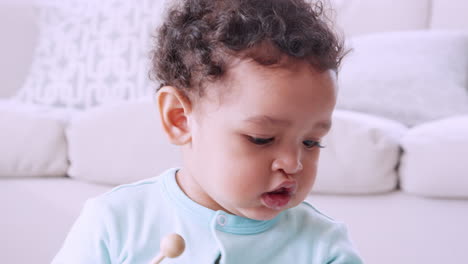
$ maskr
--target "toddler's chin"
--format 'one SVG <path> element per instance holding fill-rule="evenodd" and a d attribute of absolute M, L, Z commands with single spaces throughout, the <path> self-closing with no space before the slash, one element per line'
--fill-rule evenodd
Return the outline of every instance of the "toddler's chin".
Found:
<path fill-rule="evenodd" d="M 249 218 L 257 220 L 270 220 L 274 218 L 279 214 L 284 211 L 291 208 L 295 207 L 300 204 L 303 200 L 304 199 L 298 199 L 297 195 L 291 199 L 291 200 L 286 206 L 279 208 L 270 208 L 267 206 L 262 206 L 255 215 L 256 218 L 250 217 Z"/>
<path fill-rule="evenodd" d="M 284 210 L 288 209 L 289 208 L 285 208 L 281 210 L 277 210 L 273 209 L 263 206 L 257 208 L 256 209 L 250 210 L 247 212 L 243 212 L 243 217 L 244 217 L 255 220 L 261 221 L 265 221 L 273 219 Z"/>
<path fill-rule="evenodd" d="M 300 204 L 304 200 L 297 196 L 299 195 L 294 195 L 291 199 L 286 205 L 279 208 L 272 207 L 268 205 L 265 205 L 261 200 L 256 207 L 244 208 L 237 208 L 237 210 L 229 211 L 232 214 L 236 214 L 236 215 L 255 220 L 261 221 L 265 221 L 273 219 L 277 216 L 282 212 L 286 210 L 294 207 Z"/>
<path fill-rule="evenodd" d="M 257 213 L 246 216 L 245 217 L 255 220 L 261 221 L 265 221 L 274 219 L 280 212 L 278 210 L 277 212 L 269 213 Z"/>

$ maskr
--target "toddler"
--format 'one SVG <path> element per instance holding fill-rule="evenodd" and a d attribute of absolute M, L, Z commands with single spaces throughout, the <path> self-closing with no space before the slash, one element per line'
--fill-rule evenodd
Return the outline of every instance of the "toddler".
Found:
<path fill-rule="evenodd" d="M 362 263 L 349 239 L 344 225 L 324 215 L 304 200 L 314 184 L 322 138 L 329 132 L 337 91 L 337 72 L 343 53 L 343 46 L 323 18 L 321 4 L 295 0 L 186 0 L 175 3 L 169 10 L 163 24 L 159 29 L 153 54 L 153 75 L 161 84 L 156 96 L 163 128 L 171 142 L 181 147 L 184 167 L 170 169 L 155 177 L 135 183 L 120 186 L 105 194 L 87 201 L 81 214 L 73 226 L 53 263 L 58 264 L 149 263 L 159 252 L 160 240 L 169 233 L 178 233 L 186 240 L 186 249 L 179 258 L 165 259 L 163 263 L 187 263 L 202 264 L 211 263 L 238 264 L 258 263 L 357 264 Z"/>

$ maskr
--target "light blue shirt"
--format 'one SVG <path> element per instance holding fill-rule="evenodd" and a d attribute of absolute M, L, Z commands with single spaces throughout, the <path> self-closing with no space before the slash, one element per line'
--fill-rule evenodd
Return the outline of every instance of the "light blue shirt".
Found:
<path fill-rule="evenodd" d="M 232 215 L 222 211 L 214 211 L 197 204 L 185 195 L 176 182 L 175 176 L 177 169 L 169 169 L 160 176 L 133 183 L 119 186 L 102 195 L 87 201 L 80 215 L 71 229 L 62 247 L 52 262 L 54 264 L 102 264 L 106 263 L 147 264 L 159 253 L 159 245 L 161 238 L 170 233 L 178 233 L 185 239 L 186 245 L 185 251 L 179 258 L 166 259 L 161 263 L 213 264 L 221 253 L 221 263 L 226 264 L 269 263 L 345 264 L 361 264 L 362 262 L 348 238 L 345 226 L 324 215 L 306 202 L 283 212 L 273 219 L 266 221 L 259 221 Z"/>

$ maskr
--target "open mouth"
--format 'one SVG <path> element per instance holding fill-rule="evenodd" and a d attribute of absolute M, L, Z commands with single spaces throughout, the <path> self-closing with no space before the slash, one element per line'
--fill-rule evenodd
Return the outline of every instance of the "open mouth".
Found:
<path fill-rule="evenodd" d="M 263 204 L 267 207 L 271 209 L 278 210 L 280 210 L 287 206 L 291 200 L 292 197 L 296 189 L 295 184 L 288 184 L 288 186 L 286 187 L 280 187 L 276 189 L 273 191 L 262 194 L 261 199 Z"/>
<path fill-rule="evenodd" d="M 283 195 L 291 193 L 289 192 L 291 191 L 287 188 L 283 187 L 275 191 L 269 192 L 271 194 L 283 194 Z"/>

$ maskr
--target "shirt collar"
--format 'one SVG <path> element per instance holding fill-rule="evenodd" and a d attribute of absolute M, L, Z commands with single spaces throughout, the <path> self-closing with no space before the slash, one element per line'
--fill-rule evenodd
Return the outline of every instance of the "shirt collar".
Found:
<path fill-rule="evenodd" d="M 167 198 L 168 197 L 170 201 L 175 203 L 176 207 L 184 216 L 189 221 L 194 221 L 201 225 L 205 226 L 209 228 L 214 225 L 216 229 L 228 233 L 243 235 L 255 234 L 263 232 L 271 228 L 279 219 L 281 214 L 270 220 L 255 220 L 235 215 L 230 214 L 221 210 L 215 211 L 205 207 L 191 200 L 181 189 L 177 183 L 176 178 L 176 172 L 180 169 L 176 168 L 173 168 L 166 171 L 162 176 L 162 190 Z"/>

